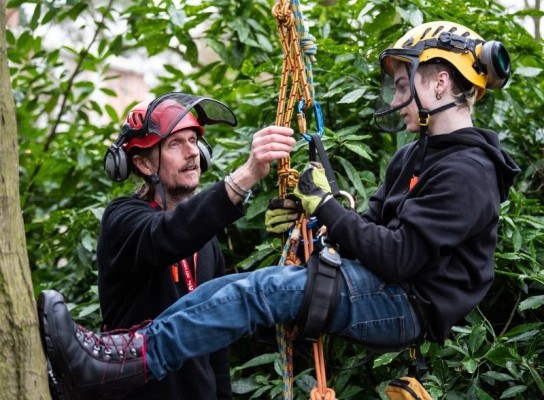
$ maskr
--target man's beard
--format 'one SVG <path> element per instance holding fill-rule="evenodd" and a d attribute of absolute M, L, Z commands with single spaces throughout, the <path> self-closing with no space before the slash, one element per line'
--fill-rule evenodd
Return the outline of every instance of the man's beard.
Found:
<path fill-rule="evenodd" d="M 191 197 L 195 194 L 199 184 L 191 185 L 181 185 L 177 184 L 173 186 L 165 185 L 164 186 L 165 191 L 170 199 L 177 201 L 181 201 Z M 197 167 L 195 160 L 191 160 L 177 172 L 182 173 L 188 170 L 196 169 Z"/>
<path fill-rule="evenodd" d="M 174 186 L 169 186 L 164 188 L 170 198 L 180 200 L 185 199 L 191 197 L 195 194 L 198 185 L 190 185 L 192 186 L 184 185 L 178 185 Z"/>

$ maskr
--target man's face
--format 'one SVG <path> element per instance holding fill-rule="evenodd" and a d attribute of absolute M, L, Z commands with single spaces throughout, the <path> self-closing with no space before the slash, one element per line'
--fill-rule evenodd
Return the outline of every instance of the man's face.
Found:
<path fill-rule="evenodd" d="M 172 197 L 185 197 L 193 193 L 199 185 L 201 172 L 200 169 L 200 155 L 197 143 L 198 138 L 196 132 L 191 129 L 185 129 L 171 134 L 159 144 L 161 146 L 160 163 L 160 179 L 167 193 Z M 154 151 L 153 158 L 158 161 L 158 149 Z"/>

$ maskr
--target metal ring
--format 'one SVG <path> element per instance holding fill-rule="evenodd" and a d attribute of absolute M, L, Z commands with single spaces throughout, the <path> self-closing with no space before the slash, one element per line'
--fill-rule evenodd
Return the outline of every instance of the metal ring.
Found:
<path fill-rule="evenodd" d="M 355 209 L 355 201 L 352 195 L 348 192 L 341 190 L 339 191 L 339 195 L 343 196 L 345 198 L 349 201 L 350 207 L 351 209 Z"/>

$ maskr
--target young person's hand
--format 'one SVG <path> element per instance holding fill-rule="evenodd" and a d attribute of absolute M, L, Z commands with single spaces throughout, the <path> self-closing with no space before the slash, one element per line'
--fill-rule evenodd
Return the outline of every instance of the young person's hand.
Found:
<path fill-rule="evenodd" d="M 294 190 L 294 194 L 301 200 L 302 206 L 308 215 L 313 215 L 321 205 L 332 197 L 332 191 L 329 184 L 324 170 L 320 164 L 314 163 L 310 163 L 310 167 L 300 175 L 297 186 Z"/>

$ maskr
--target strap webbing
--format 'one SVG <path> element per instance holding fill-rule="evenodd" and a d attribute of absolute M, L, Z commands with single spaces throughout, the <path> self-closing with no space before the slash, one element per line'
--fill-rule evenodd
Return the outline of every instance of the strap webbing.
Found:
<path fill-rule="evenodd" d="M 340 191 L 331 165 L 327 154 L 322 143 L 321 138 L 316 134 L 311 135 L 311 140 L 309 144 L 309 157 L 310 161 L 316 161 L 316 150 L 319 157 L 319 159 L 325 171 L 326 176 L 329 184 L 331 188 L 332 193 L 335 197 L 340 194 Z"/>

